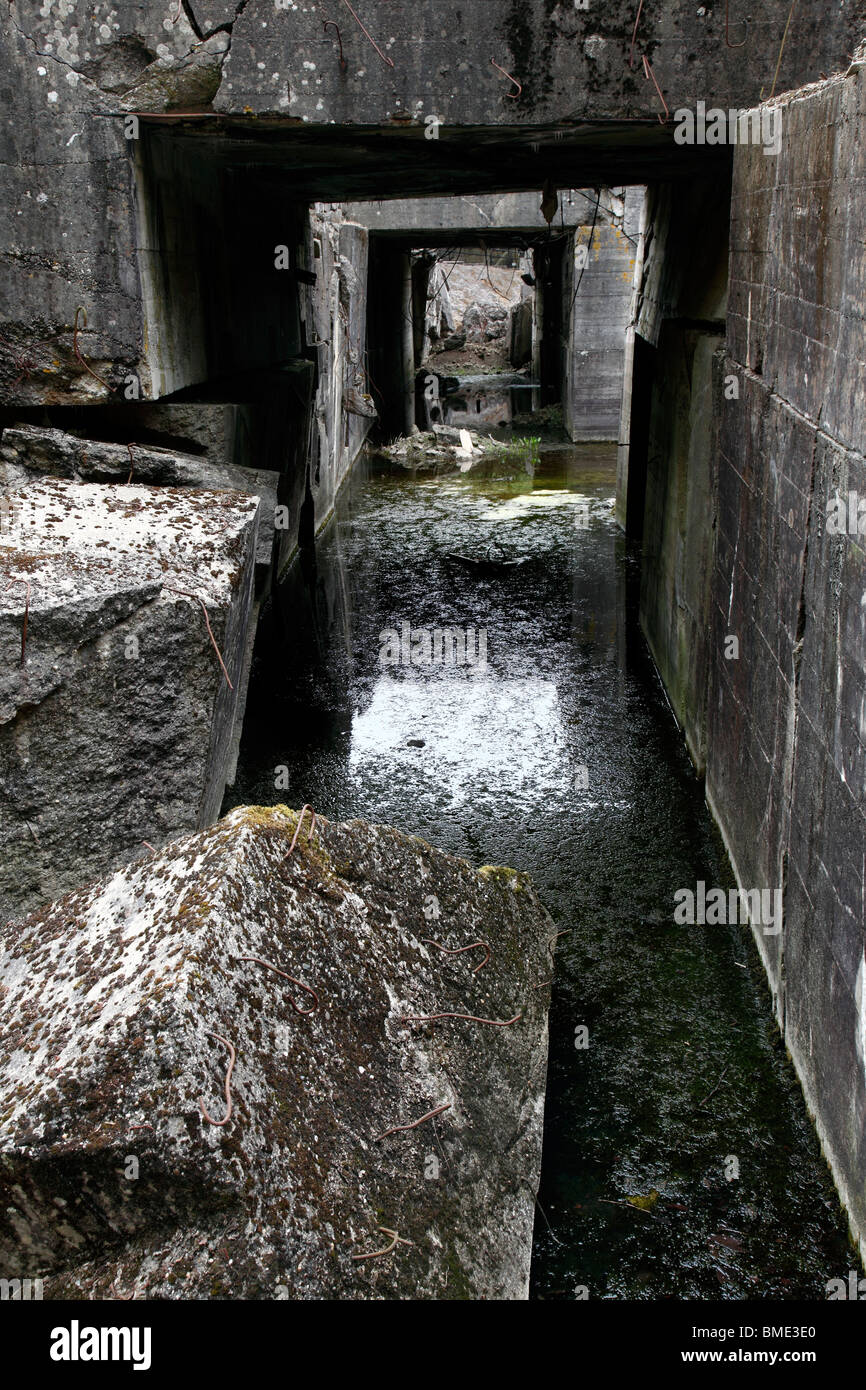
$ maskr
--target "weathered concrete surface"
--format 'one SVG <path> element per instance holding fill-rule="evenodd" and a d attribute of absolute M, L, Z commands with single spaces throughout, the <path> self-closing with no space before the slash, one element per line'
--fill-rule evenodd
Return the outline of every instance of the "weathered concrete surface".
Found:
<path fill-rule="evenodd" d="M 739 382 L 739 398 L 724 401 L 719 462 L 719 517 L 713 592 L 707 779 L 707 796 L 723 829 L 741 884 L 762 887 L 784 885 L 784 930 L 778 937 L 759 937 L 780 1021 L 854 1229 L 866 1250 L 866 857 L 866 607 L 865 523 L 855 515 L 852 534 L 831 534 L 827 512 L 834 498 L 866 497 L 866 396 L 863 389 L 866 348 L 864 209 L 866 205 L 866 64 L 862 60 L 849 74 L 783 100 L 785 138 L 777 160 L 763 158 L 759 150 L 739 148 L 735 160 L 727 372 Z M 739 660 L 725 659 L 725 639 L 739 639 Z"/>
<path fill-rule="evenodd" d="M 332 512 L 336 494 L 355 461 L 375 417 L 375 403 L 369 391 L 366 369 L 368 236 L 365 228 L 344 219 L 341 208 L 313 207 L 310 214 L 306 246 L 306 264 L 317 277 L 315 287 L 304 288 L 303 321 L 307 342 L 316 347 L 318 376 L 307 465 L 309 494 L 312 504 L 315 530 L 324 525 Z M 295 537 L 286 536 L 281 551 L 281 566 L 291 557 Z"/>
<path fill-rule="evenodd" d="M 490 244 L 509 243 L 514 234 L 524 237 L 547 236 L 549 225 L 541 210 L 542 196 L 540 190 L 527 193 L 449 197 L 435 197 L 347 203 L 345 211 L 347 217 L 367 227 L 371 233 L 398 237 L 405 233 L 423 239 L 417 244 L 444 245 L 484 237 Z M 555 215 L 555 228 L 589 225 L 598 195 L 595 190 L 558 188 L 559 206 Z M 601 189 L 601 218 L 621 227 L 624 213 L 624 190 Z"/>
<path fill-rule="evenodd" d="M 670 107 L 756 102 L 787 24 L 789 0 L 767 0 L 749 26 L 747 46 L 735 51 L 725 46 L 722 9 L 680 0 L 641 15 L 633 64 L 628 62 L 635 17 L 634 0 L 612 0 L 603 14 L 539 0 L 486 0 L 482 6 L 447 0 L 426 12 L 405 0 L 370 0 L 363 18 L 394 66 L 382 61 L 339 0 L 279 9 L 270 0 L 201 4 L 194 26 L 172 0 L 97 0 L 89 9 L 55 1 L 13 0 L 0 8 L 4 62 L 0 78 L 0 103 L 8 116 L 0 133 L 0 330 L 11 347 L 0 352 L 0 399 L 52 403 L 118 398 L 133 377 L 146 399 L 233 369 L 256 370 L 292 345 L 291 294 L 272 279 L 274 232 L 286 226 L 281 200 L 351 197 L 361 176 L 375 194 L 452 191 L 473 150 L 483 152 L 471 184 L 520 188 L 555 175 L 565 162 L 588 181 L 626 182 L 687 160 L 657 119 L 658 97 L 641 66 L 645 54 Z M 781 90 L 842 66 L 862 31 L 859 0 L 839 0 L 830 15 L 819 6 L 803 12 L 787 34 L 779 77 Z M 334 32 L 322 30 L 326 19 L 339 23 L 349 66 L 341 72 Z M 92 376 L 74 353 L 74 321 L 79 305 L 89 318 L 77 341 Z M 424 140 L 425 117 L 441 119 L 440 139 Z M 204 112 L 179 130 L 166 113 Z M 244 305 L 267 331 L 245 332 Z M 494 58 L 522 84 L 520 95 L 490 61 Z M 615 173 L 623 147 L 629 151 L 629 178 Z M 255 204 L 261 235 L 251 239 L 248 209 Z M 354 136 L 365 125 L 377 132 L 367 145 Z M 123 117 L 142 112 L 140 131 Z M 339 125 L 354 127 L 350 141 L 340 136 Z"/>
<path fill-rule="evenodd" d="M 618 488 L 638 486 L 637 473 L 645 469 L 640 615 L 642 626 L 696 765 L 702 770 L 706 755 L 706 702 L 710 613 L 710 577 L 713 563 L 716 510 L 715 469 L 718 400 L 723 380 L 714 374 L 715 355 L 723 346 L 727 288 L 728 238 L 728 188 L 723 181 L 664 186 L 651 190 L 646 217 L 645 245 L 635 331 L 652 349 L 650 416 L 646 438 L 634 442 L 634 456 L 618 480 Z"/>
<path fill-rule="evenodd" d="M 323 822 L 286 857 L 298 817 L 279 808 L 239 808 L 219 824 L 56 904 L 2 936 L 3 1029 L 0 1065 L 2 1132 L 0 1264 L 6 1273 L 43 1274 L 48 1298 L 525 1298 L 540 1159 L 546 1065 L 548 992 L 535 987 L 549 977 L 552 924 L 526 877 L 505 869 L 480 870 L 387 827 Z M 432 1025 L 402 1020 L 445 1011 L 516 1023 L 503 1029 L 449 1018 Z M 224 1128 L 206 1121 L 224 1119 L 227 1049 L 213 1034 L 226 1038 L 237 1052 L 231 1079 L 232 1117 Z M 486 940 L 491 960 L 474 974 L 484 952 L 445 957 L 425 937 L 456 947 Z M 291 1008 L 314 1009 L 313 996 L 244 956 L 260 957 L 315 990 L 321 1007 L 302 1017 Z M 357 1259 L 389 1245 L 379 1226 L 394 1229 L 406 1243 L 377 1259 Z M 450 1106 L 437 1121 L 377 1139 L 443 1105 Z"/>
<path fill-rule="evenodd" d="M 274 530 L 279 476 L 266 470 L 241 468 L 148 445 L 124 445 L 80 438 L 55 428 L 42 429 L 26 426 L 5 429 L 0 437 L 0 491 L 24 488 L 32 475 L 47 475 L 95 483 L 147 484 L 168 487 L 247 493 L 259 497 L 257 565 L 261 573 L 269 571 L 273 560 Z"/>
<path fill-rule="evenodd" d="M 566 430 L 573 441 L 618 440 L 622 400 L 626 335 L 632 304 L 640 211 L 645 193 L 642 188 L 622 190 L 623 198 L 607 190 L 607 204 L 614 203 L 614 211 L 605 210 L 593 231 L 588 225 L 574 237 L 574 254 L 565 281 L 566 317 L 566 350 L 564 356 L 563 415 Z"/>
<path fill-rule="evenodd" d="M 211 823 L 218 814 L 230 765 L 239 691 L 244 686 L 257 539 L 258 499 L 236 493 L 74 483 L 64 479 L 40 479 L 1 497 L 7 518 L 0 539 L 0 916 L 16 917 L 140 852 L 142 840 L 159 842 L 182 831 Z M 210 640 L 200 599 L 205 605 L 232 684 L 230 689 Z"/>
<path fill-rule="evenodd" d="M 262 0 L 253 0 L 239 13 L 214 106 L 216 110 L 292 116 L 314 124 L 329 118 L 340 123 L 378 125 L 390 119 L 438 116 L 444 125 L 486 125 L 562 118 L 657 116 L 658 99 L 639 62 L 630 67 L 627 59 L 637 11 L 633 0 L 610 0 L 602 16 L 592 4 L 585 12 L 566 2 L 553 6 L 544 0 L 488 0 L 481 4 L 442 0 L 430 9 L 391 0 L 367 0 L 363 21 L 391 65 L 383 62 L 337 0 L 276 11 Z M 662 9 L 646 8 L 637 37 L 637 52 L 650 55 L 658 84 L 684 105 L 704 98 L 708 105 L 752 104 L 767 81 L 767 54 L 785 29 L 790 0 L 767 0 L 750 26 L 750 44 L 735 52 L 724 44 L 724 6 L 696 6 L 692 0 L 672 0 Z M 780 81 L 788 87 L 813 73 L 813 60 L 828 71 L 844 57 L 838 42 L 857 33 L 858 5 L 843 0 L 829 17 L 824 10 L 806 11 L 788 36 Z M 348 69 L 341 73 L 336 40 L 322 41 L 322 21 L 339 21 Z M 491 55 L 523 85 L 520 94 L 492 64 Z"/>

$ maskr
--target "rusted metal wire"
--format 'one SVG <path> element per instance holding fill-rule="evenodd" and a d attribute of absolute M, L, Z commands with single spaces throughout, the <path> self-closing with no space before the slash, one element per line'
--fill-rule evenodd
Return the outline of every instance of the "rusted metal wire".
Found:
<path fill-rule="evenodd" d="M 523 1017 L 522 1013 L 518 1013 L 512 1019 L 505 1021 L 492 1020 L 457 1012 L 445 1012 L 427 1016 L 400 1016 L 398 1022 L 416 1022 L 425 1023 L 448 1018 L 460 1019 L 490 1026 L 501 1027 L 511 1026 Z"/>
<path fill-rule="evenodd" d="M 166 590 L 195 600 L 200 604 L 204 615 L 208 633 L 229 688 L 234 689 L 220 651 L 215 639 L 210 623 L 206 605 L 199 595 L 185 590 L 165 585 Z"/>
<path fill-rule="evenodd" d="M 83 328 L 87 327 L 88 319 L 86 309 L 80 305 L 76 310 L 73 331 L 73 352 L 76 359 L 84 368 L 87 372 L 111 393 L 112 387 L 89 366 L 82 354 L 78 345 L 78 324 L 79 314 L 83 314 Z"/>
<path fill-rule="evenodd" d="M 748 26 L 747 29 L 747 38 L 739 43 L 732 43 L 730 39 L 730 16 L 729 12 L 730 6 L 730 0 L 726 0 L 725 23 L 725 40 L 727 48 L 736 49 L 745 46 L 748 36 Z"/>
<path fill-rule="evenodd" d="M 231 1077 L 236 1057 L 235 1048 L 229 1040 L 214 1032 L 208 1032 L 207 1035 L 215 1038 L 222 1042 L 229 1050 L 230 1058 L 225 1080 L 225 1092 L 227 1108 L 227 1112 L 223 1120 L 218 1121 L 213 1119 L 205 1108 L 203 1101 L 200 1097 L 199 1103 L 204 1118 L 211 1124 L 217 1127 L 221 1127 L 228 1123 L 232 1115 L 233 1106 L 230 1088 Z"/>
<path fill-rule="evenodd" d="M 395 66 L 394 61 L 383 52 L 364 25 L 348 0 L 342 0 L 377 53 L 387 65 L 393 68 Z"/>
<path fill-rule="evenodd" d="M 361 1261 L 376 1258 L 390 1253 L 396 1248 L 397 1244 L 403 1244 L 409 1246 L 413 1246 L 414 1242 L 400 1237 L 398 1233 L 389 1228 L 378 1226 L 377 1229 L 383 1233 L 392 1237 L 391 1243 L 386 1247 L 380 1250 L 367 1254 L 359 1255 L 355 1255 L 350 1258 L 356 1261 Z"/>
<path fill-rule="evenodd" d="M 664 108 L 665 115 L 658 117 L 660 123 L 665 124 L 669 116 L 669 110 L 663 94 L 656 79 L 652 68 L 645 54 L 643 60 L 645 76 L 651 79 Z"/>
<path fill-rule="evenodd" d="M 236 959 L 257 963 L 273 971 L 310 994 L 315 1001 L 313 1007 L 305 1010 L 300 1008 L 290 997 L 290 1002 L 296 1013 L 306 1016 L 316 1011 L 321 1005 L 316 991 L 301 981 L 283 971 L 274 965 L 260 958 L 251 956 L 241 956 Z"/>
<path fill-rule="evenodd" d="M 376 1136 L 373 1142 L 377 1142 L 394 1133 L 403 1132 L 415 1129 L 423 1123 L 451 1108 L 451 1103 L 447 1103 L 427 1113 L 414 1122 L 409 1124 L 395 1126 Z"/>
<path fill-rule="evenodd" d="M 493 59 L 491 58 L 492 65 L 505 75 L 518 89 L 517 94 L 507 93 L 508 98 L 514 100 L 518 100 L 522 93 L 522 84 Z"/>
<path fill-rule="evenodd" d="M 21 579 L 13 579 L 5 586 L 4 593 L 16 583 L 23 583 L 25 586 L 25 608 L 22 628 L 20 664 L 22 667 L 25 663 L 27 635 L 28 631 L 31 589 L 30 581 L 23 578 Z"/>
<path fill-rule="evenodd" d="M 461 948 L 451 949 L 446 947 L 440 942 L 427 938 L 422 938 L 424 944 L 432 944 L 445 954 L 450 955 L 458 955 L 479 948 L 484 949 L 486 953 L 484 959 L 473 969 L 472 973 L 477 973 L 488 963 L 491 953 L 488 943 L 479 940 Z"/>
<path fill-rule="evenodd" d="M 636 37 L 643 7 L 644 0 L 640 0 L 633 32 L 629 56 L 629 67 L 633 69 L 633 60 Z"/>
<path fill-rule="evenodd" d="M 308 844 L 312 837 L 317 823 L 317 819 L 316 814 L 313 809 L 309 804 L 305 803 L 301 810 L 293 838 L 289 849 L 283 857 L 283 860 L 292 855 L 294 850 L 299 836 L 305 813 L 309 811 L 312 819 L 307 839 Z"/>
<path fill-rule="evenodd" d="M 339 63 L 341 71 L 345 73 L 348 69 L 348 63 L 343 54 L 342 37 L 341 30 L 335 21 L 329 20 L 323 22 L 323 28 L 326 33 L 329 26 L 335 29 L 339 46 Z"/>

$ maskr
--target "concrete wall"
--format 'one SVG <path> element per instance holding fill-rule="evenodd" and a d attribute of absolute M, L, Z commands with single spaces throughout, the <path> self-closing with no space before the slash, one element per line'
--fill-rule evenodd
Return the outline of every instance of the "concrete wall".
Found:
<path fill-rule="evenodd" d="M 714 356 L 723 345 L 728 253 L 728 186 L 715 181 L 685 185 L 663 185 L 651 190 L 647 205 L 642 284 L 638 300 L 636 332 L 649 349 L 640 356 L 641 372 L 650 373 L 647 436 L 633 438 L 629 486 L 646 486 L 642 533 L 641 623 L 696 764 L 702 769 L 705 757 L 705 709 L 708 665 L 709 589 L 715 520 L 715 485 Z"/>
<path fill-rule="evenodd" d="M 778 159 L 741 146 L 735 158 L 727 364 L 740 396 L 722 403 L 718 538 L 712 584 L 712 628 L 708 715 L 707 797 L 721 825 L 741 884 L 784 888 L 784 930 L 779 937 L 759 936 L 781 1026 L 862 1248 L 866 1248 L 866 782 L 866 542 L 863 535 L 833 535 L 828 528 L 828 504 L 853 490 L 866 498 L 866 395 L 863 388 L 866 360 L 864 207 L 866 203 L 866 65 L 862 62 L 847 75 L 783 100 L 784 138 Z M 730 634 L 739 638 L 739 660 L 725 660 L 723 643 Z"/>
<path fill-rule="evenodd" d="M 714 185 L 652 188 L 646 210 L 646 257 L 636 315 L 635 387 L 649 383 L 645 441 L 633 425 L 628 458 L 629 490 L 637 489 L 641 447 L 645 457 L 641 622 L 696 765 L 706 771 L 706 793 L 743 889 L 783 889 L 784 921 L 778 935 L 753 924 L 779 1021 L 862 1252 L 866 1245 L 866 775 L 863 764 L 866 739 L 866 520 L 845 518 L 855 534 L 834 534 L 828 518 L 835 498 L 866 497 L 866 432 L 863 208 L 866 203 L 866 155 L 861 137 L 866 109 L 866 61 L 838 77 L 777 100 L 784 132 L 779 154 L 768 157 L 760 146 L 738 145 L 734 154 L 728 285 L 725 276 L 725 189 Z"/>
<path fill-rule="evenodd" d="M 624 379 L 626 335 L 631 313 L 641 206 L 644 192 L 642 188 L 625 189 L 621 213 L 614 221 L 600 216 L 594 230 L 586 226 L 575 236 L 575 251 L 565 289 L 570 317 L 566 318 L 565 380 L 563 391 L 563 413 L 565 428 L 573 441 L 618 440 Z"/>
<path fill-rule="evenodd" d="M 338 0 L 279 9 L 269 0 L 214 7 L 163 0 L 97 0 L 90 8 L 51 0 L 13 0 L 0 6 L 0 104 L 7 116 L 0 129 L 0 318 L 11 349 L 0 354 L 0 399 L 22 404 L 107 399 L 134 373 L 148 397 L 173 387 L 185 356 L 203 348 L 183 331 L 207 317 L 209 296 L 217 310 L 231 304 L 232 277 L 245 269 L 239 249 L 227 273 L 220 243 L 223 230 L 210 195 L 185 231 L 179 205 L 148 201 L 146 174 L 174 169 L 174 183 L 217 193 L 228 223 L 246 230 L 247 267 L 255 282 L 266 272 L 266 244 L 253 256 L 261 209 L 285 198 L 357 197 L 362 184 L 372 195 L 423 192 L 540 186 L 572 162 L 568 182 L 631 182 L 642 163 L 686 158 L 658 122 L 659 97 L 640 65 L 645 53 L 670 104 L 747 104 L 758 99 L 789 14 L 789 0 L 766 0 L 750 26 L 746 49 L 727 49 L 721 8 L 673 0 L 661 10 L 645 5 L 636 37 L 636 62 L 628 62 L 635 17 L 634 0 L 611 0 L 602 14 L 544 0 L 444 0 L 429 9 L 401 0 L 368 0 L 363 19 L 390 62 L 384 62 Z M 819 6 L 801 13 L 787 36 L 779 77 L 780 90 L 844 63 L 862 29 L 860 0 L 837 0 L 830 16 Z M 175 264 L 185 265 L 194 286 L 211 262 L 216 277 L 176 314 L 145 312 L 161 267 L 147 265 L 155 246 L 170 243 Z M 79 305 L 88 313 L 78 345 L 105 385 L 87 372 L 74 352 L 73 326 Z M 253 187 L 232 185 L 233 173 L 250 160 L 254 150 L 261 167 Z M 384 139 L 339 141 L 338 125 L 378 128 Z M 347 66 L 341 71 L 333 32 L 322 33 L 327 19 L 340 23 Z M 198 266 L 190 265 L 185 233 L 210 252 Z M 320 158 L 324 133 L 339 146 L 334 158 Z M 442 121 L 436 140 L 424 138 L 429 115 Z M 141 129 L 131 130 L 125 113 L 141 113 Z M 520 91 L 493 65 L 491 58 L 517 78 Z M 13 352 L 35 364 L 24 376 Z M 203 113 L 202 117 L 170 119 L 181 111 Z M 268 319 L 267 294 L 258 296 Z"/>
<path fill-rule="evenodd" d="M 500 243 L 513 233 L 523 236 L 547 235 L 549 225 L 541 210 L 542 196 L 540 190 L 520 193 L 450 197 L 405 198 L 371 202 L 350 202 L 345 209 L 347 217 L 364 225 L 372 232 L 416 236 L 423 245 L 429 237 L 462 233 L 483 239 L 487 233 L 492 242 Z M 597 196 L 594 190 L 559 188 L 560 205 L 556 212 L 554 229 L 584 225 L 590 223 Z M 602 193 L 602 219 L 622 221 L 623 209 L 622 190 L 611 191 L 606 189 Z"/>

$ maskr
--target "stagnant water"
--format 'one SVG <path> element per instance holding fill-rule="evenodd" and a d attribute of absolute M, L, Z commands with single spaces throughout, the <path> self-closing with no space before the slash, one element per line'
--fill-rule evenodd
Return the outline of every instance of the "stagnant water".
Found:
<path fill-rule="evenodd" d="M 744 928 L 674 926 L 674 891 L 698 882 L 732 887 L 730 870 L 634 617 L 637 567 L 613 521 L 614 450 L 596 447 L 543 447 L 537 468 L 518 466 L 509 477 L 411 475 L 371 463 L 349 484 L 331 533 L 282 590 L 279 608 L 261 630 L 239 779 L 227 803 L 310 803 L 330 818 L 358 817 L 394 824 L 475 863 L 503 863 L 530 871 L 560 931 L 550 1023 L 550 1059 L 540 1211 L 536 1221 L 533 1296 L 545 1299 L 606 1298 L 826 1298 L 826 1283 L 855 1266 L 839 1204 L 771 1015 L 758 957 Z M 470 627 L 487 633 L 487 671 L 381 667 L 381 633 L 406 621 L 414 628 Z M 482 557 L 495 539 L 488 569 L 478 571 L 447 558 L 448 551 Z M 275 786 L 281 766 L 289 769 L 289 788 Z"/>

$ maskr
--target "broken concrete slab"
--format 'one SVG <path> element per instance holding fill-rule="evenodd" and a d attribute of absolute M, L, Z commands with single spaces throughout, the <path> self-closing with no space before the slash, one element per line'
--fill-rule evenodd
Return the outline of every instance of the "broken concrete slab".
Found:
<path fill-rule="evenodd" d="M 44 478 L 4 495 L 5 521 L 0 536 L 0 916 L 17 917 L 140 852 L 142 839 L 158 843 L 183 831 L 211 823 L 218 815 L 231 760 L 239 690 L 244 686 L 257 538 L 258 499 L 236 493 L 99 485 Z M 224 674 L 207 625 L 226 665 Z"/>
<path fill-rule="evenodd" d="M 112 443 L 78 437 L 56 428 L 41 428 L 26 425 L 6 428 L 0 436 L 0 489 L 22 485 L 35 473 L 89 482 L 153 484 L 161 486 L 247 493 L 260 497 L 257 557 L 258 566 L 269 570 L 272 562 L 279 476 L 271 471 L 239 467 L 152 445 Z"/>
<path fill-rule="evenodd" d="M 49 1298 L 526 1298 L 535 1197 L 539 1177 L 546 1069 L 549 954 L 554 927 L 526 877 L 508 869 L 479 869 L 386 826 L 305 821 L 292 854 L 298 814 L 277 808 L 238 808 L 221 822 L 60 901 L 0 936 L 4 1002 L 0 1073 L 2 1132 L 0 1259 L 4 1271 L 43 1275 Z"/>

